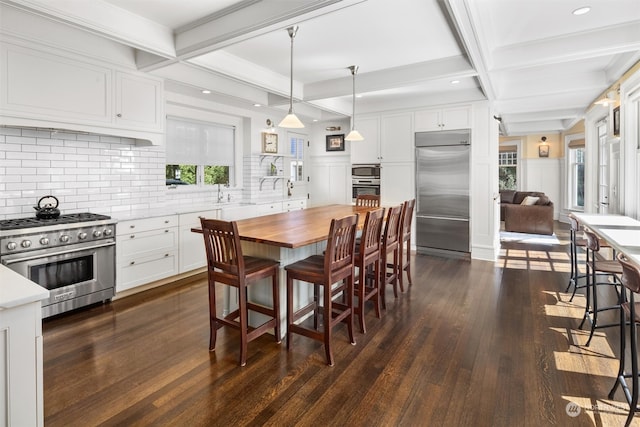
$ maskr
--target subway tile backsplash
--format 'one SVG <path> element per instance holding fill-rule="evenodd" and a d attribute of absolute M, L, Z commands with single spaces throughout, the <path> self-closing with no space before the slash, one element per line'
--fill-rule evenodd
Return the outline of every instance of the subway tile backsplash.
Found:
<path fill-rule="evenodd" d="M 109 215 L 147 209 L 155 209 L 172 206 L 202 206 L 217 203 L 217 188 L 198 191 L 184 191 L 167 189 L 165 185 L 165 149 L 161 146 L 137 146 L 133 139 L 91 134 L 52 130 L 14 127 L 0 127 L 0 219 L 35 216 L 34 207 L 41 196 L 51 194 L 59 198 L 59 207 L 62 213 L 84 212 L 88 211 Z M 243 190 L 224 188 L 224 195 L 231 194 L 233 201 L 282 197 L 282 187 L 259 190 L 259 171 L 252 172 L 253 167 L 259 168 L 254 159 L 250 156 L 244 159 Z"/>

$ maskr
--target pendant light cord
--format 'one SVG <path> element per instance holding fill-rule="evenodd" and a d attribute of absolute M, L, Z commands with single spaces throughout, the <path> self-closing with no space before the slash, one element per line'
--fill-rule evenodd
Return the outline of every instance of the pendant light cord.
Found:
<path fill-rule="evenodd" d="M 291 40 L 290 55 L 290 103 L 289 114 L 293 114 L 293 107 L 292 109 L 293 103 L 293 57 L 294 39 L 298 30 L 298 26 L 294 26 L 287 29 Z"/>

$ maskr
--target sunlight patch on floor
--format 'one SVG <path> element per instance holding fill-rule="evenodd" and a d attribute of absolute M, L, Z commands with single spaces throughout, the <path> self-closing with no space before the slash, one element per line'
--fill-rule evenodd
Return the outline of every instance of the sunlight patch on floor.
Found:
<path fill-rule="evenodd" d="M 495 265 L 501 268 L 526 270 L 549 271 L 565 273 L 569 273 L 571 269 L 569 255 L 565 252 L 538 250 L 514 249 L 506 249 L 502 248 L 500 252 L 500 256 Z"/>

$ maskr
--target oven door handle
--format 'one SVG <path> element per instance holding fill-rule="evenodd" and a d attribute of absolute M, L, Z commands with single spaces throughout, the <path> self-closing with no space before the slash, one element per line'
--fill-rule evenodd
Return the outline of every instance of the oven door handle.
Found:
<path fill-rule="evenodd" d="M 8 260 L 4 258 L 1 263 L 7 266 L 15 263 L 33 260 L 38 259 L 45 257 L 50 257 L 55 256 L 72 253 L 75 253 L 83 251 L 96 249 L 115 245 L 115 242 L 109 242 L 111 243 L 99 244 L 81 248 L 74 248 L 74 249 L 47 254 L 44 257 L 43 254 L 26 257 Z"/>

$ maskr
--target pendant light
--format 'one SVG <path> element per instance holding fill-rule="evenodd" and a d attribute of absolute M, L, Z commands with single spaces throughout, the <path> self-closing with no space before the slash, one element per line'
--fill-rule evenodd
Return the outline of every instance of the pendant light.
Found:
<path fill-rule="evenodd" d="M 298 30 L 299 26 L 294 26 L 287 28 L 291 41 L 290 84 L 290 101 L 289 110 L 287 116 L 279 123 L 279 127 L 286 128 L 304 128 L 304 125 L 297 117 L 293 112 L 293 49 L 294 39 Z"/>
<path fill-rule="evenodd" d="M 352 107 L 351 130 L 349 134 L 345 138 L 346 141 L 360 141 L 364 140 L 363 136 L 355 129 L 355 107 L 356 101 L 355 80 L 355 76 L 357 72 L 359 67 L 355 65 L 351 65 L 353 66 L 348 67 L 351 71 L 353 82 L 353 90 Z"/>

